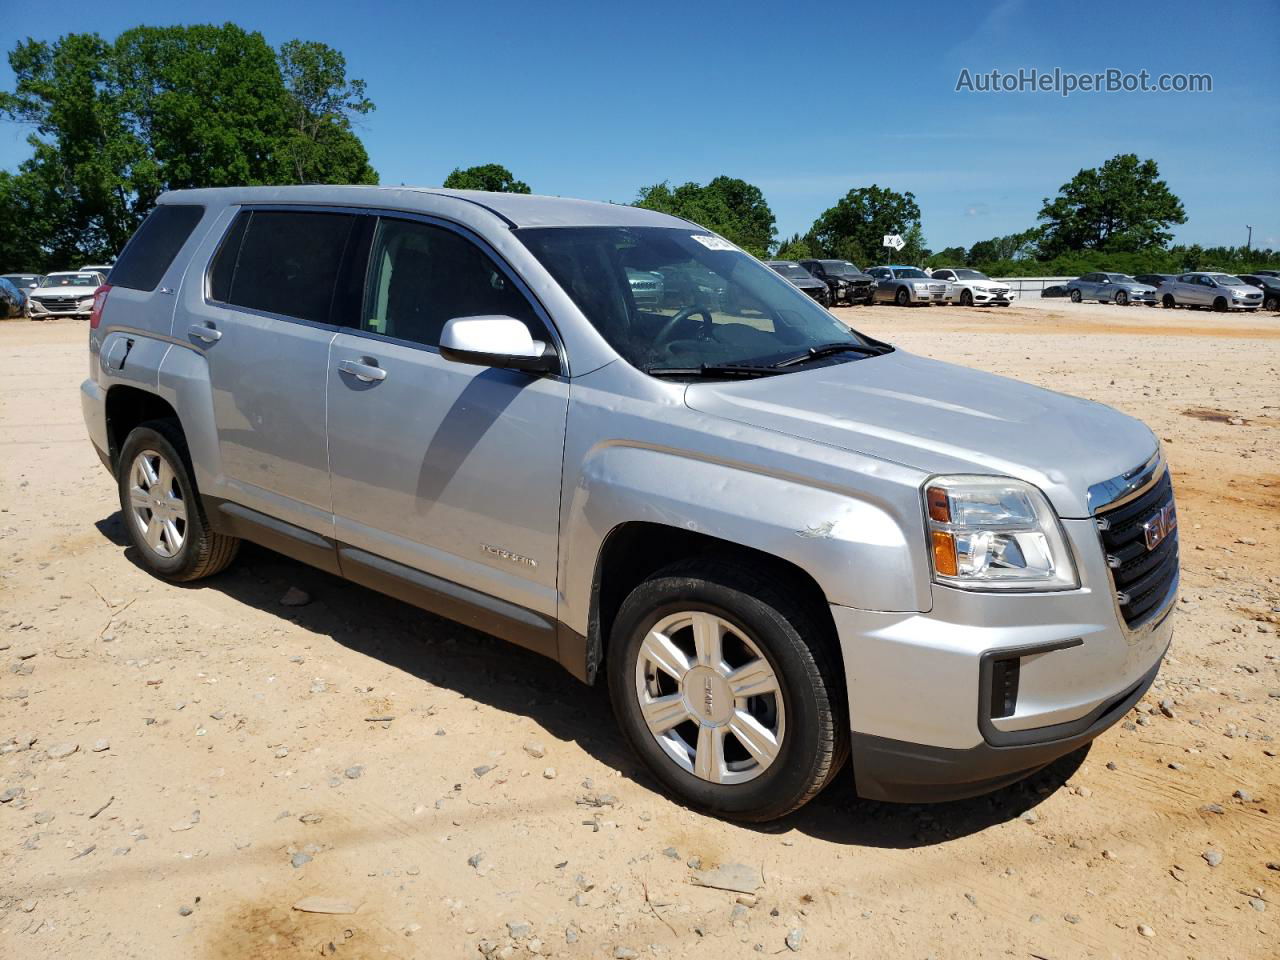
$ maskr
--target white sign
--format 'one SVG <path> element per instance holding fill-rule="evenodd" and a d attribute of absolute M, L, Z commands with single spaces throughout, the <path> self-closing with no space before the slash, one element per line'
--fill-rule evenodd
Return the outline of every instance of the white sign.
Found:
<path fill-rule="evenodd" d="M 883 246 L 892 248 L 896 250 L 900 250 L 906 245 L 901 236 L 897 234 L 888 234 L 883 236 Z"/>
<path fill-rule="evenodd" d="M 711 235 L 699 234 L 690 235 L 692 239 L 710 250 L 717 251 L 734 251 L 738 249 L 730 242 L 720 237 Z"/>

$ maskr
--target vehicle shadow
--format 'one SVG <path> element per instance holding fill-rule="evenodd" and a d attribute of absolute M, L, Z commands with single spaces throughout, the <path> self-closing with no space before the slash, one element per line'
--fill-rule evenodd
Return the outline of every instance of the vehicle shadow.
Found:
<path fill-rule="evenodd" d="M 530 718 L 555 739 L 575 743 L 591 756 L 657 795 L 664 791 L 632 753 L 613 722 L 605 684 L 583 685 L 551 660 L 257 546 L 245 542 L 233 568 L 215 577 L 179 587 L 186 589 L 216 589 L 235 600 L 328 637 L 347 648 L 431 684 L 502 711 Z M 832 843 L 898 849 L 938 845 L 1020 817 L 1063 786 L 1085 758 L 1086 746 L 1022 782 L 978 798 L 935 805 L 879 803 L 856 798 L 849 764 L 812 804 L 776 822 L 743 826 L 767 835 L 795 830 Z M 126 533 L 119 512 L 96 523 L 105 538 L 123 546 Z M 279 600 L 291 586 L 305 591 L 313 600 L 303 607 L 286 607 Z M 123 555 L 141 569 L 136 549 L 127 545 Z"/>

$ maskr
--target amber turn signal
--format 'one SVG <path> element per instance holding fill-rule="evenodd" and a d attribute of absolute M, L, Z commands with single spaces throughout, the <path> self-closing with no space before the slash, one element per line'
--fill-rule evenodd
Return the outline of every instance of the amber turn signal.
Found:
<path fill-rule="evenodd" d="M 948 523 L 952 520 L 948 496 L 946 491 L 939 487 L 929 487 L 926 492 L 927 504 L 930 520 L 941 523 Z"/>
<path fill-rule="evenodd" d="M 955 540 L 951 533 L 942 531 L 932 531 L 931 535 L 934 567 L 936 574 L 953 577 L 958 575 L 958 565 Z"/>

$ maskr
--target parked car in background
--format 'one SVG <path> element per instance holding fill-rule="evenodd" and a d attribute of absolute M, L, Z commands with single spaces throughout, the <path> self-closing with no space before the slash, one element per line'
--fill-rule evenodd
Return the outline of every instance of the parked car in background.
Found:
<path fill-rule="evenodd" d="M 69 271 L 47 274 L 37 289 L 30 292 L 28 304 L 28 314 L 33 320 L 62 316 L 88 317 L 91 311 L 95 290 L 105 282 L 103 275 L 97 272 Z"/>
<path fill-rule="evenodd" d="M 779 818 L 836 782 L 874 800 L 935 801 L 992 792 L 1080 748 L 1124 718 L 1154 682 L 1172 635 L 1180 569 L 1173 487 L 1156 437 L 1145 424 L 1105 406 L 909 353 L 856 332 L 751 256 L 689 221 L 634 207 L 530 195 L 303 185 L 166 192 L 94 297 L 81 402 L 89 439 L 116 486 L 130 553 L 98 561 L 106 578 L 134 563 L 168 582 L 193 582 L 228 567 L 243 538 L 545 654 L 586 682 L 605 682 L 621 731 L 658 782 L 691 807 L 750 822 Z M 712 273 L 740 314 L 716 313 L 694 298 L 659 315 L 635 310 L 626 267 L 670 273 Z M 598 732 L 600 718 L 580 708 L 580 729 Z"/>
<path fill-rule="evenodd" d="M 1253 271 L 1253 275 L 1268 276 L 1280 278 L 1280 270 L 1263 269 Z"/>
<path fill-rule="evenodd" d="M 953 289 L 947 281 L 932 279 L 919 268 L 902 265 L 887 265 L 869 268 L 868 274 L 875 279 L 874 296 L 877 301 L 895 303 L 900 306 L 942 304 L 951 299 Z"/>
<path fill-rule="evenodd" d="M 1262 309 L 1268 311 L 1280 311 L 1280 277 L 1268 274 L 1248 274 L 1240 277 L 1244 282 L 1261 290 L 1263 294 Z"/>
<path fill-rule="evenodd" d="M 1223 312 L 1235 309 L 1259 309 L 1263 302 L 1263 291 L 1259 288 L 1248 284 L 1239 277 L 1225 273 L 1193 272 L 1178 276 L 1162 284 L 1159 290 L 1159 300 L 1166 309 L 1181 306 L 1197 309 L 1203 308 Z"/>
<path fill-rule="evenodd" d="M 657 310 L 662 304 L 664 293 L 664 278 L 662 274 L 654 271 L 645 271 L 627 267 L 625 269 L 634 302 L 639 309 L 648 310 Z"/>
<path fill-rule="evenodd" d="M 1090 273 L 1071 281 L 1067 285 L 1068 294 L 1073 303 L 1088 300 L 1126 305 L 1133 303 L 1156 302 L 1156 288 L 1150 285 L 1141 283 L 1133 277 L 1116 273 Z"/>
<path fill-rule="evenodd" d="M 1040 292 L 1040 298 L 1059 298 L 1068 296 L 1067 286 L 1060 284 L 1055 284 L 1044 287 Z"/>
<path fill-rule="evenodd" d="M 1144 274 L 1133 277 L 1137 282 L 1157 288 L 1163 283 L 1168 280 L 1173 279 L 1175 275 L 1163 274 Z"/>
<path fill-rule="evenodd" d="M 968 268 L 941 268 L 930 271 L 931 279 L 948 281 L 953 286 L 953 300 L 963 306 L 972 306 L 976 304 L 992 304 L 1007 307 L 1015 297 L 1010 286 L 993 280 L 982 272 Z"/>
<path fill-rule="evenodd" d="M 0 319 L 23 316 L 25 312 L 26 297 L 22 290 L 5 278 L 0 277 Z"/>
<path fill-rule="evenodd" d="M 29 290 L 38 287 L 40 283 L 43 279 L 43 275 L 32 273 L 13 273 L 3 275 L 3 279 L 6 279 L 20 289 Z"/>
<path fill-rule="evenodd" d="M 835 306 L 842 302 L 848 304 L 860 303 L 870 305 L 873 301 L 873 279 L 849 261 L 829 259 L 806 259 L 799 261 L 800 266 L 817 278 L 827 284 L 830 295 L 830 305 Z"/>
<path fill-rule="evenodd" d="M 795 261 L 765 261 L 768 266 L 824 306 L 829 306 L 831 302 L 831 294 L 827 283 L 817 278 Z"/>

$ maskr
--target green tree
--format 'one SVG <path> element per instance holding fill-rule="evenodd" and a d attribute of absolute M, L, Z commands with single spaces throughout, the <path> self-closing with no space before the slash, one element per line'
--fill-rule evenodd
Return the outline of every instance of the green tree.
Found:
<path fill-rule="evenodd" d="M 496 163 L 492 163 L 465 168 L 455 168 L 442 183 L 445 188 L 526 194 L 531 194 L 531 189 L 527 183 L 515 179 L 513 174 L 506 167 Z"/>
<path fill-rule="evenodd" d="M 810 242 L 822 256 L 847 259 L 859 265 L 882 262 L 886 251 L 881 242 L 886 234 L 901 234 L 908 245 L 894 257 L 898 260 L 915 263 L 920 259 L 924 245 L 919 208 L 912 193 L 901 193 L 874 185 L 852 189 L 832 207 L 819 216 L 808 235 Z"/>
<path fill-rule="evenodd" d="M 793 260 L 809 259 L 815 256 L 814 250 L 810 244 L 808 238 L 796 233 L 780 242 L 774 255 L 776 259 Z"/>
<path fill-rule="evenodd" d="M 368 98 L 364 80 L 347 78 L 345 57 L 338 51 L 322 43 L 291 40 L 281 46 L 278 57 L 285 93 L 285 105 L 290 128 L 278 155 L 292 168 L 289 172 L 297 183 L 376 183 L 377 179 L 360 140 L 352 131 L 352 115 L 366 115 L 376 108 Z"/>
<path fill-rule="evenodd" d="M 1108 160 L 1099 168 L 1082 169 L 1067 183 L 1062 186 L 1056 199 L 1046 198 L 1037 219 L 1045 222 L 1040 246 L 1044 256 L 1053 257 L 1065 251 L 1087 249 L 1121 251 L 1136 251 L 1151 247 L 1166 247 L 1172 239 L 1171 226 L 1187 222 L 1183 205 L 1160 177 L 1155 160 L 1139 160 L 1136 154 L 1120 154 Z"/>
<path fill-rule="evenodd" d="M 1016 260 L 1034 256 L 1037 251 L 1037 242 L 1039 238 L 1039 229 L 1033 228 L 1028 230 L 975 243 L 969 250 L 965 259 L 969 266 L 1000 260 Z"/>
<path fill-rule="evenodd" d="M 309 182 L 377 182 L 361 143 L 350 129 L 350 115 L 371 109 L 360 81 L 346 79 L 342 56 L 319 44 L 286 45 L 279 56 L 260 35 L 229 24 L 130 29 L 111 43 L 94 34 L 69 34 L 52 43 L 30 40 L 18 43 L 8 55 L 16 81 L 13 91 L 0 92 L 0 115 L 31 126 L 31 155 L 0 188 L 21 210 L 34 251 L 1 246 L 5 269 L 60 267 L 77 260 L 107 258 L 118 252 L 162 191 L 176 188 Z M 0 225 L 16 214 L 7 204 Z"/>
<path fill-rule="evenodd" d="M 967 254 L 964 247 L 954 246 L 942 249 L 926 258 L 926 265 L 931 268 L 940 267 L 947 267 L 965 264 Z"/>
<path fill-rule="evenodd" d="M 689 182 L 672 188 L 667 181 L 641 188 L 634 205 L 680 217 L 721 235 L 743 249 L 758 257 L 766 257 L 773 245 L 776 221 L 773 213 L 759 188 L 738 178 L 719 176 L 705 185 Z"/>

